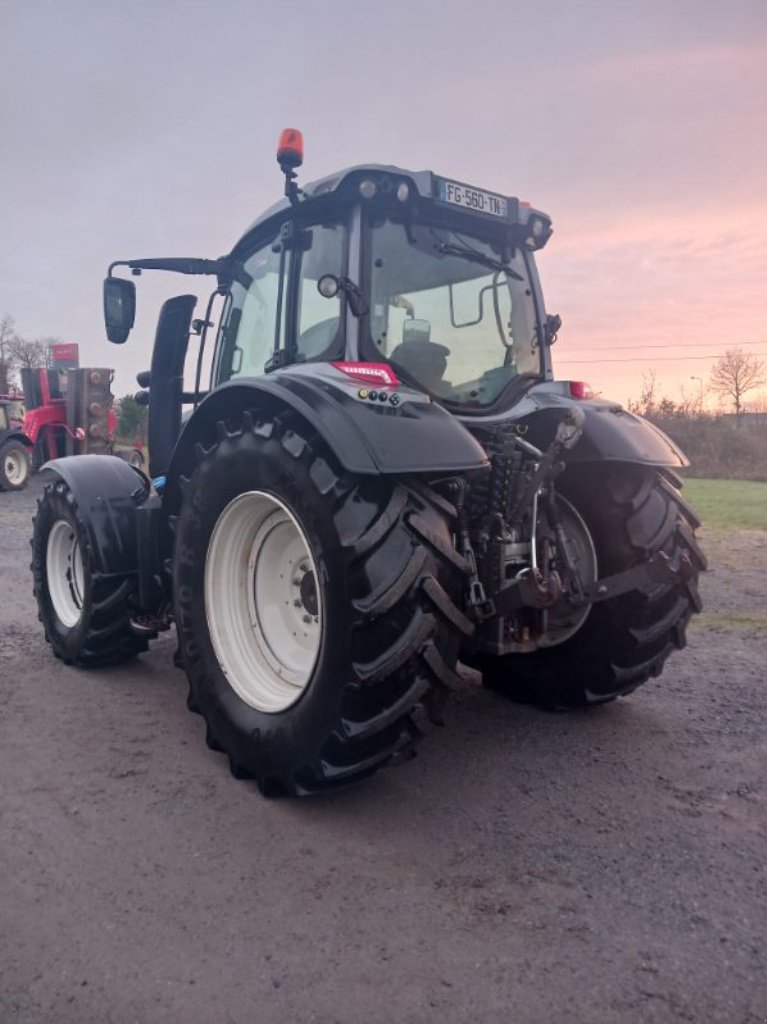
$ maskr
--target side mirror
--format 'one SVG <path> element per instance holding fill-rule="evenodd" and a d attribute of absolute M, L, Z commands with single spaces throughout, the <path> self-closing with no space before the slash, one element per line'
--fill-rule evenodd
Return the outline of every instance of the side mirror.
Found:
<path fill-rule="evenodd" d="M 112 277 L 104 279 L 103 292 L 105 327 L 108 340 L 117 344 L 123 344 L 127 339 L 135 319 L 136 297 L 135 283 L 130 280 Z"/>

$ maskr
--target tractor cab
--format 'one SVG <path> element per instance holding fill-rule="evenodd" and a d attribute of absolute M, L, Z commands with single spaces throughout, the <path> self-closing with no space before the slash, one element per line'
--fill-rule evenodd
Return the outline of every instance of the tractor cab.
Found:
<path fill-rule="evenodd" d="M 360 364 L 390 367 L 398 381 L 427 394 L 454 413 L 485 413 L 510 407 L 532 384 L 553 378 L 549 349 L 559 318 L 546 316 L 533 255 L 551 236 L 550 218 L 515 198 L 478 189 L 427 171 L 414 172 L 383 165 L 358 165 L 299 188 L 294 170 L 302 163 L 302 143 L 299 132 L 285 131 L 277 155 L 285 176 L 285 197 L 251 225 L 229 254 L 219 259 L 151 259 L 112 263 L 105 286 L 105 314 L 109 339 L 119 343 L 127 339 L 135 311 L 135 284 L 112 274 L 116 266 L 128 266 L 135 276 L 150 268 L 218 277 L 204 318 L 192 323 L 204 346 L 215 296 L 222 297 L 209 389 L 304 364 Z M 181 350 L 173 359 L 165 358 L 164 376 L 176 379 L 184 372 Z M 200 378 L 200 355 L 194 393 L 186 395 L 193 404 L 207 393 Z M 157 371 L 142 377 L 160 391 Z"/>
<path fill-rule="evenodd" d="M 514 199 L 477 189 L 428 173 L 374 165 L 352 168 L 293 192 L 249 229 L 229 256 L 234 275 L 219 335 L 213 375 L 213 385 L 295 364 L 344 360 L 391 365 L 397 377 L 457 411 L 482 411 L 516 395 L 533 381 L 551 378 L 546 319 L 532 253 L 551 235 L 549 219 Z"/>
<path fill-rule="evenodd" d="M 24 417 L 24 407 L 22 398 L 15 396 L 0 396 L 0 431 L 12 428 L 21 428 Z"/>

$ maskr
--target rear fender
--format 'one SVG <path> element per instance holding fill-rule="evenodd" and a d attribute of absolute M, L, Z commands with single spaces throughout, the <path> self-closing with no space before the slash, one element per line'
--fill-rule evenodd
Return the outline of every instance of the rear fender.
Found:
<path fill-rule="evenodd" d="M 369 475 L 438 474 L 461 473 L 484 468 L 488 464 L 484 450 L 460 421 L 420 392 L 403 386 L 384 388 L 385 401 L 359 397 L 373 393 L 375 388 L 356 383 L 328 364 L 309 364 L 261 377 L 243 378 L 220 386 L 208 395 L 186 423 L 170 463 L 169 478 L 193 471 L 195 444 L 209 444 L 216 437 L 216 423 L 235 421 L 245 410 L 268 417 L 288 408 L 303 418 L 323 439 L 343 467 L 351 473 Z"/>
<path fill-rule="evenodd" d="M 139 566 L 137 547 L 137 509 L 149 497 L 150 485 L 145 476 L 116 456 L 88 454 L 60 458 L 48 462 L 41 468 L 41 472 L 50 471 L 64 480 L 72 493 L 88 533 L 94 562 L 93 570 L 103 575 L 137 574 Z"/>
<path fill-rule="evenodd" d="M 583 433 L 578 442 L 562 456 L 567 465 L 597 462 L 619 462 L 661 467 L 682 468 L 689 465 L 689 461 L 680 448 L 661 430 L 645 419 L 625 410 L 619 404 L 602 400 L 577 400 L 563 395 L 536 389 L 529 393 L 525 401 L 533 400 L 534 410 L 522 416 L 518 421 L 526 439 L 539 448 L 545 448 L 551 440 L 564 412 L 569 408 L 578 408 L 584 414 Z"/>

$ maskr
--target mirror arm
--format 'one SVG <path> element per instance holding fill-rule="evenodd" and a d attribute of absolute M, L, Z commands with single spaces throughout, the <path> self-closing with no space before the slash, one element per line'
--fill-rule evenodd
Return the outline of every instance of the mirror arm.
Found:
<path fill-rule="evenodd" d="M 234 275 L 230 261 L 226 257 L 215 260 L 192 258 L 150 258 L 148 259 L 124 260 L 113 261 L 108 267 L 108 276 L 112 278 L 115 267 L 128 267 L 135 276 L 139 276 L 143 270 L 159 270 L 194 275 L 214 275 L 218 277 L 219 285 L 223 287 L 228 287 Z"/>

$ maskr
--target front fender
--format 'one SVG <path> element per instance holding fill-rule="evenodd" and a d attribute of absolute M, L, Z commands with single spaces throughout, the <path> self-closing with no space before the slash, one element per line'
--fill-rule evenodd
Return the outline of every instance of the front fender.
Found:
<path fill-rule="evenodd" d="M 51 471 L 65 481 L 76 501 L 79 513 L 88 531 L 96 571 L 107 575 L 136 573 L 138 569 L 136 534 L 136 509 L 149 496 L 150 486 L 145 476 L 121 459 L 114 456 L 89 454 L 64 457 L 45 463 L 39 472 Z"/>

